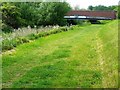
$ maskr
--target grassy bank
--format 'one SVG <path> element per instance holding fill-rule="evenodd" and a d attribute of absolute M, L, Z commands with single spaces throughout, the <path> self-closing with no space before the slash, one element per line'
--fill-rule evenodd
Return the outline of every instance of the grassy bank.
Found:
<path fill-rule="evenodd" d="M 2 60 L 3 72 L 3 88 L 9 87 L 10 88 L 14 87 L 15 88 L 21 88 L 19 87 L 26 88 L 45 88 L 54 87 L 52 88 L 58 87 L 56 88 L 63 87 L 84 88 L 92 87 L 90 88 L 96 88 L 94 87 L 101 88 L 113 88 L 118 87 L 118 36 L 117 21 L 113 21 L 106 24 L 98 25 L 75 26 L 73 29 L 75 29 L 67 32 L 62 32 L 57 34 L 53 34 L 45 37 L 43 37 L 32 42 L 20 45 L 16 48 L 3 54 Z"/>

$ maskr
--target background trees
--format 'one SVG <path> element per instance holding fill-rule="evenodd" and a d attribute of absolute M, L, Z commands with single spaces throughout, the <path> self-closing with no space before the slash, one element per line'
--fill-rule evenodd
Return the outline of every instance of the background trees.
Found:
<path fill-rule="evenodd" d="M 19 12 L 22 14 L 20 14 L 21 22 L 21 26 L 25 26 L 25 27 L 29 25 L 33 27 L 35 24 L 36 26 L 36 20 L 38 19 L 37 14 L 38 14 L 37 9 L 37 5 L 40 3 L 35 3 L 31 2 L 33 3 L 29 2 L 20 2 L 22 3 L 16 2 L 18 3 L 14 3 L 15 6 L 19 8 Z"/>
<path fill-rule="evenodd" d="M 40 7 L 38 9 L 38 13 L 39 11 L 38 15 L 39 13 L 38 18 L 39 16 L 38 25 L 57 25 L 55 24 L 61 25 L 65 25 L 66 22 L 63 18 L 66 13 L 70 10 L 71 10 L 71 9 L 68 3 L 64 2 L 62 3 L 58 2 L 60 3 L 56 2 L 47 2 L 49 3 L 42 2 L 44 3 L 40 3 Z"/>
<path fill-rule="evenodd" d="M 31 2 L 18 2 L 10 3 L 6 2 L 8 3 L 2 3 L 1 9 L 0 9 L 2 12 L 2 18 L 3 22 L 5 25 L 5 26 L 14 28 L 25 27 L 29 25 L 29 26 L 33 27 L 35 25 L 39 26 L 42 25 L 44 26 L 49 25 L 66 25 L 66 20 L 63 19 L 64 15 L 70 10 L 71 10 L 71 9 L 70 5 L 66 2 L 33 2 L 35 3 Z M 3 27 L 2 31 L 6 31 L 6 28 Z"/>
<path fill-rule="evenodd" d="M 10 26 L 14 28 L 18 28 L 20 25 L 20 18 L 21 20 L 20 15 L 22 13 L 19 12 L 19 8 L 14 5 L 15 4 L 9 3 L 3 3 L 2 8 L 1 6 L 2 16 L 3 27 L 5 28 L 7 24 L 10 28 Z"/>
<path fill-rule="evenodd" d="M 88 7 L 89 8 L 87 9 L 92 11 L 94 7 L 91 5 Z"/>
<path fill-rule="evenodd" d="M 108 6 L 108 7 L 103 5 L 93 6 L 91 4 L 88 8 L 88 10 L 94 10 L 92 11 L 98 10 L 100 11 L 103 10 L 101 11 L 105 10 L 103 11 L 108 10 L 113 10 L 117 7 L 115 6 Z"/>
<path fill-rule="evenodd" d="M 113 10 L 117 11 L 117 16 L 119 20 L 120 18 L 120 5 L 116 6 L 117 7 Z"/>

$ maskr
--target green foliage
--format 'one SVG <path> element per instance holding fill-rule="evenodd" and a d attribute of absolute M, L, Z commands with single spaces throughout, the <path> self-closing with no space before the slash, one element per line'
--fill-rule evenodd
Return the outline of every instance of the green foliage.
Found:
<path fill-rule="evenodd" d="M 26 38 L 24 37 L 21 37 L 17 38 L 18 42 L 23 43 L 28 43 L 30 41 Z"/>
<path fill-rule="evenodd" d="M 40 37 L 44 37 L 49 35 L 59 33 L 63 31 L 66 31 L 71 30 L 69 28 L 65 27 L 58 27 L 60 28 L 56 28 L 52 30 L 44 32 L 45 31 L 35 34 L 31 34 L 25 37 L 18 37 L 13 39 L 9 39 L 8 37 L 8 39 L 4 39 L 2 42 L 3 44 L 2 45 L 2 49 L 3 51 L 10 50 L 19 45 L 24 43 L 28 43 L 30 40 L 34 40 L 40 38 Z"/>
<path fill-rule="evenodd" d="M 24 43 L 28 43 L 29 41 L 27 38 L 23 37 L 18 37 L 20 38 L 11 39 L 13 40 L 9 39 L 4 39 L 2 42 L 2 49 L 3 51 L 10 50 L 19 45 Z"/>
<path fill-rule="evenodd" d="M 87 9 L 92 11 L 94 7 L 91 5 L 88 7 L 89 8 Z"/>
<path fill-rule="evenodd" d="M 38 18 L 39 16 L 38 23 L 40 25 L 58 25 L 56 24 L 61 25 L 62 25 L 66 24 L 64 19 L 63 18 L 66 13 L 71 9 L 69 5 L 67 4 L 69 3 L 63 2 L 59 3 L 61 2 L 42 2 L 44 3 L 40 3 L 40 7 L 37 9 L 39 10 L 38 13 L 39 11 L 38 15 L 39 13 Z"/>
<path fill-rule="evenodd" d="M 38 35 L 34 34 L 31 34 L 26 37 L 30 40 L 34 40 L 38 38 Z"/>
<path fill-rule="evenodd" d="M 2 31 L 6 33 L 8 33 L 12 32 L 13 28 L 10 26 L 3 23 L 2 23 L 1 27 L 2 25 Z"/>
<path fill-rule="evenodd" d="M 16 28 L 29 26 L 34 27 L 34 25 L 40 26 L 41 25 L 47 26 L 48 25 L 62 25 L 60 26 L 66 25 L 67 22 L 63 18 L 66 13 L 70 10 L 71 10 L 71 8 L 68 3 L 64 2 L 6 2 L 2 3 L 1 9 L 2 13 L 2 17 L 3 23 L 9 27 Z M 9 33 L 10 29 L 3 28 L 4 30 L 2 31 L 6 31 L 6 29 Z"/>
<path fill-rule="evenodd" d="M 108 11 L 113 10 L 117 7 L 115 6 L 107 6 L 109 7 L 102 5 L 94 6 L 90 5 L 88 8 L 88 10 L 98 11 L 96 10 L 101 11 Z"/>
<path fill-rule="evenodd" d="M 117 11 L 117 16 L 119 20 L 120 18 L 120 5 L 119 5 L 113 10 Z"/>
<path fill-rule="evenodd" d="M 17 7 L 12 3 L 11 3 L 6 2 L 2 3 L 2 5 L 0 9 L 2 12 L 2 22 L 5 24 L 14 28 L 16 28 L 20 27 L 20 18 L 21 20 L 20 15 L 22 13 L 19 12 L 19 8 Z"/>
<path fill-rule="evenodd" d="M 2 51 L 7 50 L 13 49 L 13 46 L 10 40 L 6 39 L 7 40 L 3 40 L 2 43 Z"/>
<path fill-rule="evenodd" d="M 37 5 L 40 3 L 37 3 L 33 2 L 35 3 L 27 2 L 18 2 L 14 3 L 15 5 L 15 6 L 19 8 L 19 12 L 21 13 L 20 18 L 21 16 L 21 24 L 22 26 L 26 26 L 30 25 L 32 27 L 38 23 L 36 23 L 38 18 L 37 16 L 38 14 Z"/>

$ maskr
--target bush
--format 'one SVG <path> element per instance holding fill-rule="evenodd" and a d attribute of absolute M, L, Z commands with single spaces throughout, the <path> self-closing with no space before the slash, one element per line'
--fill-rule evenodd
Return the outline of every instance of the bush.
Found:
<path fill-rule="evenodd" d="M 18 43 L 20 42 L 16 39 L 13 39 L 12 42 L 13 47 L 15 47 L 19 44 L 17 43 L 21 44 L 22 43 Z"/>
<path fill-rule="evenodd" d="M 71 27 L 70 26 L 69 30 L 73 30 L 75 28 Z"/>
<path fill-rule="evenodd" d="M 6 39 L 2 41 L 2 49 L 3 51 L 12 49 L 17 46 L 24 43 L 28 43 L 30 40 L 34 40 L 39 38 L 40 37 L 48 36 L 49 35 L 58 33 L 70 30 L 73 30 L 73 26 L 69 28 L 67 27 L 62 27 L 53 29 L 49 31 L 43 32 L 41 32 L 37 34 L 31 34 L 26 37 L 20 37 L 12 39 Z M 78 26 L 79 26 L 79 25 L 78 24 Z"/>
<path fill-rule="evenodd" d="M 19 38 L 21 37 L 13 39 L 12 40 L 6 39 L 2 41 L 2 49 L 3 51 L 8 50 L 10 50 L 19 45 L 23 43 L 26 43 L 30 41 L 26 38 L 23 37 Z"/>
<path fill-rule="evenodd" d="M 2 41 L 2 51 L 13 49 L 13 47 L 14 47 L 9 39 L 6 39 Z"/>
<path fill-rule="evenodd" d="M 61 27 L 60 29 L 63 31 L 67 31 L 70 30 L 66 27 Z"/>
<path fill-rule="evenodd" d="M 49 33 L 50 34 L 55 34 L 56 33 L 56 29 L 52 29 L 54 30 L 50 30 Z"/>
<path fill-rule="evenodd" d="M 86 22 L 83 20 L 78 20 L 76 21 L 77 25 L 82 25 Z"/>
<path fill-rule="evenodd" d="M 2 24 L 2 31 L 6 33 L 8 33 L 12 32 L 13 28 L 3 23 Z"/>
<path fill-rule="evenodd" d="M 30 40 L 24 37 L 20 37 L 16 39 L 18 44 L 24 43 L 28 43 L 29 41 Z"/>
<path fill-rule="evenodd" d="M 37 35 L 33 34 L 31 34 L 27 36 L 29 40 L 34 40 L 38 38 L 39 38 L 39 37 L 38 33 Z"/>
<path fill-rule="evenodd" d="M 41 33 L 38 34 L 39 37 L 43 37 L 43 34 Z"/>

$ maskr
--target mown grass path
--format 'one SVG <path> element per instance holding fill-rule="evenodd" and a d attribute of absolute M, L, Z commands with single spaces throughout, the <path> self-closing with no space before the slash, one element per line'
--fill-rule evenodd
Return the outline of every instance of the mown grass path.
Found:
<path fill-rule="evenodd" d="M 73 30 L 56 34 L 41 38 L 32 42 L 18 46 L 12 53 L 10 52 L 3 54 L 2 58 L 3 74 L 3 88 L 9 87 L 10 88 L 12 87 L 17 88 L 21 87 L 30 88 L 35 88 L 39 87 L 44 88 L 54 87 L 52 88 L 58 87 L 56 88 L 63 87 L 70 87 L 83 88 L 91 87 L 93 88 L 98 87 L 98 88 L 102 87 L 106 88 L 113 87 L 117 87 L 118 85 L 118 36 L 117 21 L 112 21 L 112 22 L 102 25 L 93 25 L 79 26 L 75 26 Z"/>

